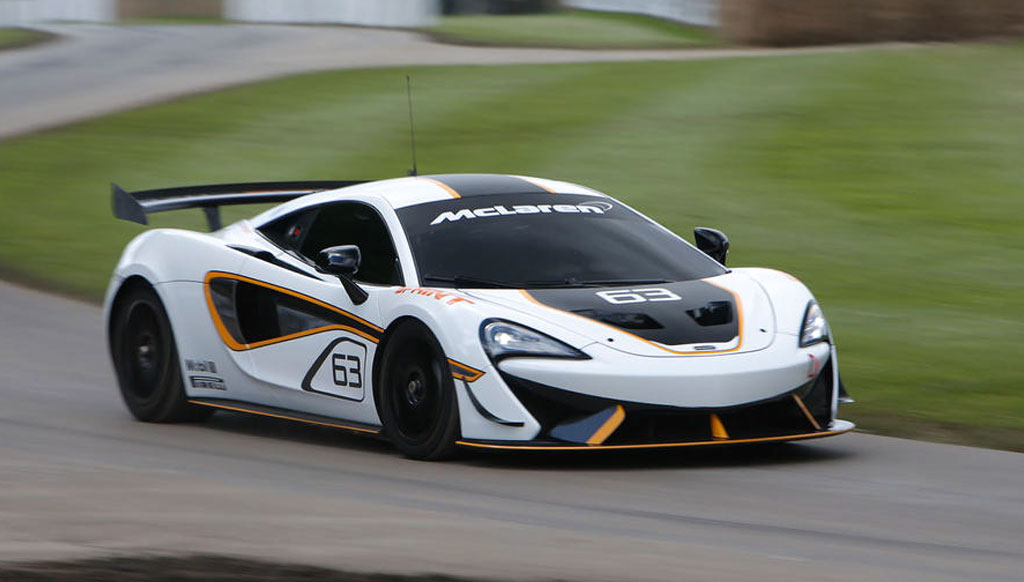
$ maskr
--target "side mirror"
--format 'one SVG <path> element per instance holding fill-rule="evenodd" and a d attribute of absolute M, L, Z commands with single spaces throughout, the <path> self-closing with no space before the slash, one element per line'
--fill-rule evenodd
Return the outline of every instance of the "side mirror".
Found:
<path fill-rule="evenodd" d="M 697 248 L 724 266 L 726 265 L 726 261 L 730 245 L 728 237 L 720 231 L 715 229 L 702 227 L 698 227 L 694 229 L 694 235 Z"/>
<path fill-rule="evenodd" d="M 319 256 L 323 270 L 338 277 L 353 303 L 359 305 L 365 302 L 368 298 L 368 293 L 351 278 L 358 271 L 361 261 L 361 253 L 359 247 L 354 245 L 340 245 L 326 248 L 320 251 Z"/>
<path fill-rule="evenodd" d="M 326 248 L 320 251 L 319 256 L 324 270 L 329 273 L 337 275 L 353 275 L 357 272 L 361 262 L 361 253 L 359 247 L 354 245 L 340 245 Z"/>

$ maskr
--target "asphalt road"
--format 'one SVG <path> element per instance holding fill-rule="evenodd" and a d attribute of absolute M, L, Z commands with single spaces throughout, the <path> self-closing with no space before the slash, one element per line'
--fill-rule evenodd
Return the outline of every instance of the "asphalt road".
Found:
<path fill-rule="evenodd" d="M 0 283 L 0 561 L 92 555 L 113 552 L 213 552 L 301 562 L 347 569 L 582 580 L 977 580 L 1021 580 L 1024 562 L 1024 455 L 855 434 L 777 447 L 621 455 L 474 455 L 455 463 L 433 464 L 404 460 L 383 443 L 338 431 L 220 412 L 203 425 L 147 425 L 133 421 L 120 402 L 104 345 L 99 308 Z"/>
<path fill-rule="evenodd" d="M 431 464 L 404 460 L 381 442 L 326 429 L 220 412 L 203 425 L 146 425 L 134 422 L 121 405 L 104 346 L 101 316 L 97 307 L 0 283 L 0 562 L 112 554 L 214 552 L 366 571 L 429 572 L 514 579 L 621 580 L 1020 580 L 1024 571 L 1024 455 L 854 434 L 809 443 L 757 448 L 606 455 L 476 455 L 455 463 Z M 304 69 L 422 62 L 458 47 L 437 47 L 400 32 L 409 44 L 367 45 L 381 31 L 266 27 L 211 28 L 199 33 L 192 27 L 73 27 L 74 40 L 0 57 L 0 131 L 10 135 L 179 94 Z M 514 60 L 510 53 L 484 48 L 487 58 Z M 593 54 L 560 53 L 550 59 L 598 58 Z M 516 52 L 522 61 L 545 51 Z M 329 51 L 349 42 L 351 54 Z"/>

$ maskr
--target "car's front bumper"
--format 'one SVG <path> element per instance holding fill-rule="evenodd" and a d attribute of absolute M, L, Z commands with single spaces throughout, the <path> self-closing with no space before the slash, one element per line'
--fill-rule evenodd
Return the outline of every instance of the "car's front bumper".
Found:
<path fill-rule="evenodd" d="M 594 376 L 574 374 L 574 370 L 588 370 L 596 361 L 564 362 L 558 384 L 537 381 L 536 369 L 544 370 L 548 362 L 540 360 L 499 362 L 498 373 L 504 385 L 540 427 L 527 442 L 466 435 L 461 444 L 491 448 L 626 448 L 711 445 L 819 438 L 848 431 L 853 425 L 834 420 L 839 386 L 833 350 L 827 343 L 802 350 L 789 349 L 788 357 L 772 357 L 775 372 L 763 370 L 756 390 L 744 390 L 746 397 L 735 396 L 732 401 L 722 400 L 722 394 L 705 395 L 700 392 L 731 391 L 718 388 L 737 379 L 746 384 L 754 373 L 751 363 L 764 364 L 764 355 L 747 354 L 713 358 L 688 358 L 671 363 L 661 360 L 618 389 L 615 396 L 602 395 L 600 390 L 579 391 L 578 387 Z M 643 393 L 642 384 L 675 371 L 673 382 L 657 391 L 658 398 L 638 398 Z M 705 376 L 718 370 L 718 382 L 708 383 Z M 777 375 L 785 375 L 787 384 L 778 383 Z M 709 399 L 718 406 L 706 405 Z"/>
<path fill-rule="evenodd" d="M 595 342 L 582 350 L 592 359 L 574 360 L 547 358 L 510 358 L 499 362 L 496 367 L 503 375 L 612 400 L 682 408 L 726 408 L 773 398 L 803 384 L 816 374 L 831 356 L 831 346 L 824 342 L 804 348 L 797 347 L 798 338 L 780 334 L 768 347 L 754 352 L 714 355 L 696 355 L 667 358 L 637 356 Z"/>

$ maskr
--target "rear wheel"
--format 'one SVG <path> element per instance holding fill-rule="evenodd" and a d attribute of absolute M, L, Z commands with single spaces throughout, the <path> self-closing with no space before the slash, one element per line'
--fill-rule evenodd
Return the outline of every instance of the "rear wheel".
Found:
<path fill-rule="evenodd" d="M 126 291 L 118 300 L 113 313 L 110 343 L 115 368 L 122 396 L 129 410 L 138 420 L 148 422 L 179 422 L 203 420 L 213 413 L 211 409 L 188 403 L 183 387 L 178 356 L 172 331 L 163 305 L 153 289 L 147 286 L 138 285 Z"/>
<path fill-rule="evenodd" d="M 385 349 L 379 395 L 379 407 L 385 434 L 407 457 L 424 460 L 439 460 L 451 457 L 456 451 L 455 441 L 459 433 L 459 421 L 455 389 L 449 366 L 439 343 L 426 326 L 418 322 L 408 322 L 393 331 Z"/>

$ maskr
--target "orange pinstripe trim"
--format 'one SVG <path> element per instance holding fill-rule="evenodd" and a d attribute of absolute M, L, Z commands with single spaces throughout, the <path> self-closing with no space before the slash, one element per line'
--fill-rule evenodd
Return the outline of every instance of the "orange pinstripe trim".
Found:
<path fill-rule="evenodd" d="M 788 273 L 775 269 L 766 269 L 769 271 L 777 273 L 791 280 L 799 283 L 800 281 L 798 278 Z"/>
<path fill-rule="evenodd" d="M 557 193 L 556 191 L 543 184 L 528 177 L 516 176 L 517 177 L 534 185 L 548 192 L 553 194 Z"/>
<path fill-rule="evenodd" d="M 812 424 L 816 430 L 821 430 L 820 425 L 810 412 L 802 400 L 795 392 L 792 396 L 795 401 L 802 411 L 805 416 Z"/>
<path fill-rule="evenodd" d="M 419 178 L 432 183 L 439 186 L 445 190 L 450 194 L 452 198 L 458 199 L 461 198 L 461 195 L 451 187 L 444 183 L 435 179 L 429 178 Z"/>
<path fill-rule="evenodd" d="M 484 375 L 484 372 L 467 365 L 461 363 L 450 358 L 447 359 L 449 365 L 459 370 L 452 370 L 452 376 L 458 380 L 464 380 L 471 383 L 474 382 Z"/>
<path fill-rule="evenodd" d="M 729 292 L 733 297 L 735 301 L 738 321 L 738 326 L 737 345 L 733 348 L 726 350 L 707 352 L 700 353 L 728 353 L 737 351 L 742 347 L 744 325 L 743 314 L 743 309 L 742 302 L 739 295 L 734 291 L 716 283 L 708 279 L 702 279 L 702 281 Z"/>
<path fill-rule="evenodd" d="M 204 292 L 207 304 L 211 317 L 221 339 L 229 348 L 235 351 L 244 351 L 329 331 L 348 331 L 375 343 L 379 343 L 379 338 L 353 327 L 338 324 L 317 328 L 263 341 L 246 344 L 241 343 L 235 340 L 225 326 L 214 304 L 210 288 L 210 282 L 216 278 L 223 278 L 246 282 L 274 290 L 313 304 L 357 321 L 379 332 L 384 332 L 382 328 L 352 314 L 311 297 L 268 283 L 240 275 L 216 271 L 210 271 L 205 278 Z"/>
<path fill-rule="evenodd" d="M 611 325 L 570 312 L 555 308 L 540 302 L 531 296 L 527 290 L 519 290 L 528 300 L 539 306 L 583 319 L 589 322 L 598 324 L 646 343 L 667 352 L 678 355 L 697 355 L 730 353 L 738 351 L 742 345 L 743 325 L 742 305 L 739 295 L 730 289 L 714 283 L 706 279 L 700 280 L 723 289 L 732 295 L 736 303 L 738 322 L 737 346 L 724 350 L 693 352 L 685 352 L 674 350 L 656 342 L 651 341 Z"/>
<path fill-rule="evenodd" d="M 845 429 L 793 435 L 744 439 L 701 441 L 677 443 L 665 443 L 622 445 L 607 445 L 585 446 L 574 445 L 564 446 L 557 445 L 549 446 L 477 443 L 468 441 L 456 441 L 457 445 L 477 448 L 501 450 L 537 450 L 560 451 L 613 450 L 676 448 L 698 446 L 706 446 L 730 444 L 745 444 L 786 441 L 805 440 L 843 434 L 851 431 L 855 427 L 850 427 Z"/>
<path fill-rule="evenodd" d="M 189 400 L 188 403 L 199 405 L 239 412 L 293 421 L 316 425 L 343 429 L 347 430 L 372 434 L 377 434 L 381 431 L 375 429 L 371 429 L 335 423 L 329 423 L 276 414 L 220 404 L 217 404 L 194 400 Z"/>
<path fill-rule="evenodd" d="M 588 445 L 594 446 L 602 444 L 622 423 L 625 417 L 625 413 L 624 409 L 621 405 L 617 405 L 616 409 L 613 413 L 591 437 L 586 441 Z"/>

